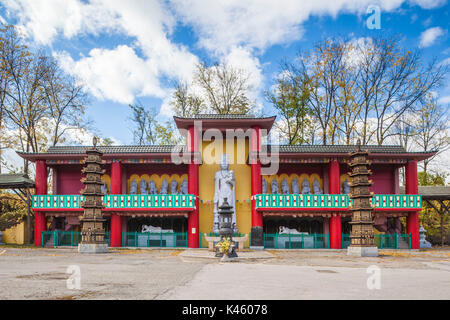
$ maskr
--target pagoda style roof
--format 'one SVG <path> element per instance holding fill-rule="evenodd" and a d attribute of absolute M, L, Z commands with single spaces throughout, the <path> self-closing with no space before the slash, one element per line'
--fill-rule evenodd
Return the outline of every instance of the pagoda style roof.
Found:
<path fill-rule="evenodd" d="M 315 157 L 319 156 L 336 157 L 342 157 L 347 158 L 350 154 L 357 151 L 357 145 L 280 145 L 278 151 L 281 157 L 294 157 L 298 156 L 303 157 Z M 415 159 L 419 161 L 430 157 L 437 153 L 437 151 L 421 152 L 408 152 L 404 147 L 395 145 L 362 145 L 361 150 L 369 150 L 369 158 L 383 157 L 387 156 L 395 158 Z M 269 154 L 271 151 L 271 145 L 267 145 L 267 150 Z"/>
<path fill-rule="evenodd" d="M 11 189 L 30 188 L 34 188 L 35 184 L 26 174 L 0 174 L 0 189 Z"/>
<path fill-rule="evenodd" d="M 271 129 L 276 118 L 276 116 L 264 117 L 259 117 L 248 114 L 199 114 L 192 117 L 182 117 L 174 116 L 174 120 L 178 128 L 187 129 L 192 126 L 193 126 L 195 121 L 201 121 L 203 129 L 213 128 L 222 130 L 227 129 L 246 129 L 257 126 L 268 131 Z"/>
<path fill-rule="evenodd" d="M 351 145 L 279 145 L 279 152 L 288 153 L 351 153 L 357 151 L 357 146 Z M 361 147 L 362 150 L 367 150 L 371 153 L 406 153 L 406 151 L 403 147 L 399 146 L 391 145 L 366 145 Z"/>
<path fill-rule="evenodd" d="M 150 158 L 161 157 L 170 158 L 171 152 L 174 150 L 178 152 L 187 152 L 187 146 L 161 145 L 124 145 L 120 146 L 96 146 L 103 154 L 103 159 L 138 158 Z M 350 153 L 357 150 L 357 146 L 339 145 L 280 145 L 279 150 L 280 158 L 331 157 L 348 158 Z M 40 159 L 46 160 L 69 159 L 84 159 L 86 156 L 86 150 L 91 149 L 93 146 L 56 146 L 48 148 L 47 152 L 37 153 L 33 153 L 17 152 L 20 157 L 33 161 Z M 361 146 L 362 150 L 369 150 L 369 158 L 375 158 L 386 157 L 422 160 L 426 159 L 434 155 L 437 151 L 423 152 L 407 152 L 402 146 L 386 145 L 384 146 L 372 145 Z M 269 154 L 272 148 L 269 144 L 267 150 Z"/>
<path fill-rule="evenodd" d="M 103 153 L 103 158 L 105 159 L 120 158 L 125 156 L 130 158 L 139 157 L 144 157 L 166 156 L 170 157 L 172 151 L 176 146 L 178 151 L 186 151 L 187 146 L 161 145 L 123 145 L 121 146 L 97 146 L 97 149 Z M 37 153 L 28 153 L 15 151 L 20 157 L 33 161 L 40 159 L 58 159 L 62 158 L 73 159 L 84 159 L 86 156 L 86 151 L 93 148 L 93 146 L 54 146 L 48 148 L 47 152 Z"/>

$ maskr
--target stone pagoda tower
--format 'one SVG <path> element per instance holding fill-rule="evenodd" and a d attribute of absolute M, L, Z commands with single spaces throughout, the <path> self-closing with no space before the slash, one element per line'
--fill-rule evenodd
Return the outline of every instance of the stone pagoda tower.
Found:
<path fill-rule="evenodd" d="M 351 243 L 347 250 L 347 255 L 366 256 L 378 256 L 378 248 L 374 244 L 373 221 L 373 209 L 371 201 L 374 194 L 368 190 L 372 183 L 368 178 L 371 172 L 368 168 L 371 163 L 367 158 L 369 153 L 361 150 L 361 144 L 359 139 L 357 145 L 357 151 L 350 154 L 351 160 L 349 165 L 352 170 L 349 174 L 351 180 L 349 197 L 354 201 L 350 209 L 352 213 L 352 220 L 350 223 L 352 228 L 350 237 Z"/>
<path fill-rule="evenodd" d="M 87 157 L 84 162 L 86 165 L 81 172 L 87 176 L 80 181 L 87 186 L 81 192 L 85 199 L 81 206 L 84 208 L 84 213 L 81 220 L 82 224 L 82 230 L 81 232 L 82 240 L 77 250 L 81 253 L 102 253 L 107 252 L 108 246 L 104 239 L 105 235 L 103 224 L 105 220 L 102 215 L 103 202 L 102 200 L 104 195 L 101 190 L 103 183 L 101 177 L 105 171 L 101 169 L 102 162 L 101 157 L 104 154 L 96 148 L 97 138 L 93 137 L 93 148 L 86 150 Z"/>

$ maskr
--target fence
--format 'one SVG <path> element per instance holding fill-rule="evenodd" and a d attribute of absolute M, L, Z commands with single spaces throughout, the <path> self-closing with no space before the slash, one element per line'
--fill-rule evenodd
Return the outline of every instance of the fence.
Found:
<path fill-rule="evenodd" d="M 376 246 L 380 249 L 411 249 L 411 234 L 400 234 L 396 233 L 394 234 L 378 234 L 374 235 L 374 241 Z M 342 247 L 343 249 L 347 248 L 350 244 L 350 234 L 342 234 Z"/>
<path fill-rule="evenodd" d="M 43 231 L 41 235 L 41 245 L 42 247 L 50 245 L 55 247 L 66 246 L 74 247 L 78 245 L 81 241 L 81 232 L 71 231 L 67 231 L 56 230 L 52 231 Z M 105 232 L 105 240 L 109 246 L 110 244 L 110 232 Z"/>
<path fill-rule="evenodd" d="M 264 234 L 264 248 L 285 249 L 309 249 L 330 248 L 330 239 L 328 234 L 308 234 L 304 233 L 298 234 L 280 234 L 277 233 L 273 234 Z"/>
<path fill-rule="evenodd" d="M 326 249 L 330 249 L 330 238 L 328 234 L 308 234 L 304 233 L 298 234 L 264 234 L 264 247 L 274 249 L 318 249 L 322 248 Z M 381 249 L 411 249 L 411 234 L 376 234 L 374 237 L 374 241 L 376 246 Z M 350 245 L 350 234 L 342 234 L 342 248 L 345 249 Z"/>
<path fill-rule="evenodd" d="M 138 232 L 124 232 L 122 235 L 122 246 L 125 247 L 188 247 L 188 237 L 187 232 L 176 232 L 156 233 L 144 232 L 146 233 Z"/>

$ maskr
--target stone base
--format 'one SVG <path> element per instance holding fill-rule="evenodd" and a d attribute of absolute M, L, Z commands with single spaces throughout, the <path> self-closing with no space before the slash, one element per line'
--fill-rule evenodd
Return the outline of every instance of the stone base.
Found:
<path fill-rule="evenodd" d="M 250 246 L 253 247 L 263 247 L 264 245 L 264 241 L 263 236 L 264 238 L 263 232 L 263 228 L 261 227 L 252 227 L 251 230 L 251 241 Z"/>
<path fill-rule="evenodd" d="M 236 257 L 231 257 L 227 255 L 223 255 L 221 259 L 219 260 L 222 262 L 233 262 L 238 261 L 237 255 Z"/>
<path fill-rule="evenodd" d="M 264 246 L 250 246 L 249 248 L 252 250 L 264 250 L 265 249 Z"/>
<path fill-rule="evenodd" d="M 378 247 L 374 246 L 372 247 L 365 247 L 349 246 L 347 249 L 347 255 L 363 257 L 377 257 L 378 255 Z"/>
<path fill-rule="evenodd" d="M 80 243 L 78 246 L 78 252 L 81 253 L 95 254 L 100 253 L 107 253 L 108 251 L 108 244 L 106 243 L 100 244 Z"/>

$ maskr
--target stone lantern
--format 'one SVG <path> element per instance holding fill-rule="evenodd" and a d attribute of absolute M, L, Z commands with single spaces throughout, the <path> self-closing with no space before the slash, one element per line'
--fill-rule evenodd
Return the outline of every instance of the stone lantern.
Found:
<path fill-rule="evenodd" d="M 218 211 L 219 219 L 219 233 L 221 237 L 221 242 L 227 239 L 230 241 L 230 246 L 228 251 L 223 253 L 218 249 L 216 252 L 216 257 L 223 257 L 234 258 L 238 256 L 235 251 L 235 247 L 232 238 L 233 230 L 235 229 L 235 225 L 232 222 L 233 207 L 227 202 L 227 198 L 224 198 L 224 200 Z"/>

